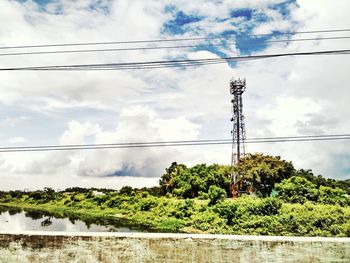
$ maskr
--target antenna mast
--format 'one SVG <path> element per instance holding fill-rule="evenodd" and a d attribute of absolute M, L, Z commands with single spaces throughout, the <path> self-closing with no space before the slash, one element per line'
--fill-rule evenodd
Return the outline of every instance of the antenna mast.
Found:
<path fill-rule="evenodd" d="M 231 99 L 232 105 L 232 116 L 231 120 L 233 124 L 233 127 L 231 132 L 232 138 L 232 145 L 231 168 L 231 191 L 233 197 L 237 197 L 239 192 L 237 183 L 239 179 L 239 174 L 234 171 L 234 167 L 239 163 L 240 158 L 245 156 L 245 142 L 246 136 L 244 120 L 243 109 L 242 95 L 246 88 L 246 80 L 241 78 L 236 79 L 232 78 L 230 81 L 230 94 L 234 97 Z"/>

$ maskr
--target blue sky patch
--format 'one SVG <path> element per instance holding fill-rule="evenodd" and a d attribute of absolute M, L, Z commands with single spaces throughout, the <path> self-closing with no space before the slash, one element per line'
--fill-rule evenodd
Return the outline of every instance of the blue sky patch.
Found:
<path fill-rule="evenodd" d="M 202 21 L 203 17 L 192 15 L 187 14 L 182 11 L 179 11 L 174 14 L 173 19 L 165 23 L 162 31 L 165 32 L 175 35 L 178 34 L 182 34 L 186 33 L 187 30 L 186 25 L 197 22 Z M 173 13 L 175 12 L 173 11 L 175 10 L 170 7 L 166 8 L 166 11 Z"/>
<path fill-rule="evenodd" d="M 114 0 L 97 0 L 85 8 L 91 11 L 95 11 L 106 15 L 109 14 L 110 10 L 111 2 Z M 34 2 L 38 4 L 38 10 L 42 12 L 46 12 L 47 10 L 46 8 L 48 4 L 52 3 L 56 3 L 55 9 L 53 13 L 57 15 L 63 13 L 63 7 L 59 0 L 31 0 Z M 15 0 L 21 3 L 25 3 L 29 0 Z"/>
<path fill-rule="evenodd" d="M 45 5 L 51 2 L 56 1 L 54 0 L 31 0 L 34 2 L 40 5 Z M 27 2 L 29 0 L 17 0 L 18 2 L 23 3 Z"/>
<path fill-rule="evenodd" d="M 237 49 L 241 52 L 242 55 L 248 55 L 252 53 L 252 52 L 256 52 L 261 51 L 267 48 L 269 43 L 263 42 L 270 39 L 272 35 L 264 36 L 260 36 L 258 37 L 247 34 L 237 34 L 236 37 L 236 45 Z"/>
<path fill-rule="evenodd" d="M 139 173 L 141 172 L 132 165 L 134 164 L 128 163 L 124 163 L 121 168 L 110 174 L 106 174 L 105 177 L 115 177 L 132 176 L 141 176 L 143 175 Z"/>
<path fill-rule="evenodd" d="M 201 27 L 201 24 L 192 24 L 206 19 L 212 23 L 218 23 L 229 22 L 233 26 L 237 28 L 236 30 L 229 29 L 213 34 L 207 34 L 207 36 L 214 37 L 225 37 L 220 41 L 222 45 L 216 46 L 202 47 L 203 44 L 198 44 L 198 47 L 191 49 L 197 51 L 205 50 L 221 57 L 230 56 L 229 50 L 233 40 L 236 40 L 236 47 L 239 51 L 241 55 L 249 55 L 255 52 L 264 51 L 271 43 L 265 42 L 279 35 L 277 31 L 269 35 L 254 36 L 253 33 L 255 28 L 262 24 L 269 22 L 271 19 L 264 11 L 264 9 L 241 8 L 233 9 L 231 10 L 228 16 L 208 17 L 203 17 L 192 14 L 188 14 L 173 5 L 167 5 L 164 12 L 172 14 L 172 18 L 163 25 L 162 33 L 166 33 L 170 35 L 180 35 L 189 32 L 204 32 L 202 33 L 197 33 L 202 36 L 206 29 Z M 296 0 L 287 0 L 280 3 L 269 5 L 267 8 L 278 11 L 286 20 L 290 15 L 290 5 L 296 3 Z M 234 67 L 234 62 L 229 64 Z M 209 46 L 212 42 L 208 42 Z M 243 18 L 238 20 L 237 18 Z"/>
<path fill-rule="evenodd" d="M 329 174 L 323 174 L 327 177 L 329 177 L 339 179 L 349 179 L 350 174 L 350 170 L 349 159 L 350 158 L 349 154 L 333 154 L 334 159 L 332 159 L 333 163 L 333 174 L 327 173 Z"/>
<path fill-rule="evenodd" d="M 296 5 L 296 0 L 289 0 L 282 2 L 278 4 L 275 4 L 271 6 L 271 9 L 277 10 L 282 16 L 286 18 L 290 16 L 290 10 L 289 8 L 290 4 L 295 3 Z"/>
<path fill-rule="evenodd" d="M 254 14 L 254 21 L 257 23 L 261 23 L 268 22 L 270 19 L 267 15 L 262 12 L 257 12 L 255 13 Z"/>
<path fill-rule="evenodd" d="M 91 10 L 93 10 L 103 14 L 108 15 L 110 11 L 110 7 L 112 3 L 112 0 L 98 0 L 100 1 L 96 1 L 96 3 L 90 5 L 89 8 Z"/>
<path fill-rule="evenodd" d="M 253 10 L 249 9 L 235 9 L 237 10 L 232 10 L 230 14 L 230 17 L 233 18 L 243 17 L 247 20 L 251 20 L 253 15 Z"/>

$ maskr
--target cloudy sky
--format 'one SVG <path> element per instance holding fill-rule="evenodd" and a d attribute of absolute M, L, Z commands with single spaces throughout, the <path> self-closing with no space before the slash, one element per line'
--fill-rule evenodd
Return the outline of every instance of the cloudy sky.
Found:
<path fill-rule="evenodd" d="M 350 56 L 293 57 L 187 68 L 117 71 L 100 71 L 56 72 L 36 71 L 18 72 L 0 71 L 0 146 L 52 145 L 204 139 L 226 139 L 231 136 L 229 81 L 232 77 L 247 78 L 247 90 L 244 95 L 244 111 L 246 118 L 247 137 L 311 135 L 350 133 L 349 83 Z M 0 46 L 140 40 L 201 37 L 226 37 L 209 43 L 220 44 L 209 48 L 207 41 L 193 42 L 194 48 L 181 49 L 16 56 L 0 56 L 0 67 L 127 62 L 178 59 L 212 58 L 230 56 L 328 50 L 349 48 L 349 40 L 310 41 L 281 43 L 268 42 L 251 45 L 245 44 L 233 44 L 232 39 L 253 40 L 252 34 L 272 34 L 262 38 L 266 40 L 286 39 L 275 32 L 338 29 L 350 28 L 350 2 L 346 0 L 331 1 L 327 0 L 191 0 L 148 0 L 0 0 Z M 211 163 L 230 164 L 230 145 L 212 146 L 95 150 L 86 151 L 6 153 L 0 154 L 0 189 L 34 189 L 48 186 L 60 189 L 70 186 L 121 188 L 124 184 L 138 187 L 155 185 L 167 167 L 174 161 L 192 165 L 199 163 Z M 277 155 L 291 161 L 299 168 L 310 168 L 317 174 L 342 179 L 350 177 L 350 141 L 314 142 L 248 145 L 248 151 Z M 334 34 L 295 35 L 290 38 L 340 36 L 350 35 L 345 32 Z M 139 47 L 140 44 L 124 44 L 116 47 Z M 0 53 L 9 53 L 15 50 L 0 50 Z M 16 51 L 39 51 L 37 48 Z M 114 44 L 103 48 L 116 48 Z"/>

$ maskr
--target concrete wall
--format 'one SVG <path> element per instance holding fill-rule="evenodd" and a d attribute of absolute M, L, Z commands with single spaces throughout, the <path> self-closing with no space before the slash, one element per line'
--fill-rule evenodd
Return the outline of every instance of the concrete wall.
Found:
<path fill-rule="evenodd" d="M 13 263 L 18 262 L 87 262 L 155 262 L 159 263 L 166 262 L 198 262 L 202 263 L 207 262 L 318 262 L 350 262 L 350 238 L 317 238 L 295 237 L 267 237 L 245 236 L 205 235 L 170 234 L 130 233 L 73 233 L 51 232 L 26 232 L 24 233 L 0 233 L 0 263 L 7 262 Z"/>

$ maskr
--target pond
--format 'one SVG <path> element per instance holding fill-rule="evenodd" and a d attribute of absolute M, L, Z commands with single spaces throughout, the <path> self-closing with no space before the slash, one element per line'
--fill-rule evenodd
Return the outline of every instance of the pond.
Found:
<path fill-rule="evenodd" d="M 89 219 L 83 220 L 72 216 L 68 217 L 31 209 L 25 209 L 0 206 L 0 231 L 53 231 L 80 232 L 149 232 L 142 228 L 128 225 L 125 221 L 115 219 L 94 219 L 96 220 Z"/>

